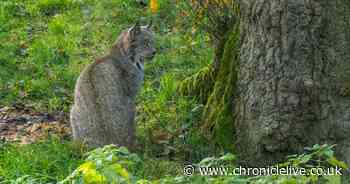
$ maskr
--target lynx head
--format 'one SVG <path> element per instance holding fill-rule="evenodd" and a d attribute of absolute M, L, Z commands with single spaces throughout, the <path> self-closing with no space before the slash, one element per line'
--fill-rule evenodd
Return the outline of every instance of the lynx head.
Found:
<path fill-rule="evenodd" d="M 140 69 L 143 70 L 144 61 L 147 60 L 151 60 L 155 56 L 156 52 L 154 41 L 154 34 L 151 29 L 151 25 L 143 26 L 141 26 L 137 23 L 136 25 L 129 29 L 129 39 L 131 44 L 130 45 L 130 53 L 133 57 L 133 61 L 135 65 L 136 66 Z"/>
<path fill-rule="evenodd" d="M 143 70 L 144 66 L 144 60 L 151 60 L 155 56 L 156 52 L 154 41 L 154 34 L 151 29 L 151 25 L 144 26 L 140 26 L 138 22 L 134 26 L 124 31 L 119 37 L 116 44 L 113 47 L 111 51 L 113 55 L 120 55 L 123 57 L 128 57 L 134 66 L 140 70 Z"/>

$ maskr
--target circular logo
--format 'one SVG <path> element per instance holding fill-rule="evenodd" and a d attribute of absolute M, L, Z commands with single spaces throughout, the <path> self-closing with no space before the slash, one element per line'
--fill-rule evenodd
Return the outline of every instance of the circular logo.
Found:
<path fill-rule="evenodd" d="M 195 170 L 194 166 L 190 165 L 186 165 L 184 168 L 184 175 L 188 176 L 192 176 L 194 174 Z"/>

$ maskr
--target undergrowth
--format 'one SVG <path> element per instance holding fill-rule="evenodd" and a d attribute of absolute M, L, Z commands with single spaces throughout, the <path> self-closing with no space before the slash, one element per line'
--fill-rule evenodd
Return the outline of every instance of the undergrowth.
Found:
<path fill-rule="evenodd" d="M 196 131 L 203 106 L 191 98 L 181 97 L 176 90 L 179 82 L 187 76 L 194 74 L 202 68 L 208 66 L 213 56 L 208 42 L 210 38 L 205 34 L 192 34 L 190 26 L 181 19 L 181 9 L 186 8 L 185 3 L 176 3 L 172 0 L 161 0 L 158 14 L 151 14 L 148 9 L 141 6 L 135 1 L 111 0 L 1 0 L 0 6 L 0 106 L 10 106 L 18 103 L 27 104 L 39 111 L 53 112 L 60 111 L 68 113 L 73 100 L 73 91 L 76 80 L 83 68 L 105 52 L 112 44 L 122 30 L 132 26 L 139 18 L 145 24 L 152 20 L 156 35 L 157 55 L 152 62 L 145 64 L 145 82 L 137 100 L 137 132 L 140 149 L 140 155 L 144 156 L 145 163 L 152 165 L 151 169 L 144 165 L 143 175 L 153 176 L 159 178 L 171 172 L 164 169 L 171 163 L 178 165 L 185 161 L 200 160 L 206 156 L 214 154 L 213 147 L 207 146 L 208 142 Z M 16 144 L 7 144 L 3 147 L 4 155 L 0 160 L 4 177 L 13 180 L 17 178 L 29 181 L 31 176 L 36 176 L 41 173 L 40 181 L 56 181 L 71 171 L 71 166 L 81 161 L 69 153 L 70 143 L 64 143 L 56 155 L 50 152 L 56 149 L 56 142 L 49 142 L 25 146 L 20 146 Z M 68 165 L 61 165 L 53 166 L 56 160 L 70 155 L 71 160 L 66 160 Z M 31 153 L 35 166 L 29 165 Z M 39 160 L 40 154 L 45 154 L 44 159 Z M 15 158 L 16 153 L 19 157 Z"/>
<path fill-rule="evenodd" d="M 213 59 L 213 49 L 210 45 L 208 35 L 188 24 L 189 20 L 182 17 L 186 12 L 180 11 L 188 7 L 182 1 L 168 0 L 159 0 L 160 8 L 157 14 L 152 15 L 147 8 L 140 6 L 137 1 L 113 0 L 0 0 L 0 106 L 8 106 L 18 103 L 29 104 L 37 110 L 50 112 L 63 111 L 68 113 L 73 99 L 74 84 L 82 69 L 109 48 L 122 30 L 131 26 L 142 16 L 142 22 L 147 23 L 152 19 L 156 33 L 157 55 L 152 62 L 146 64 L 144 86 L 137 99 L 137 131 L 139 150 L 136 155 L 123 148 L 107 147 L 88 152 L 80 146 L 69 141 L 55 138 L 29 145 L 21 145 L 14 143 L 0 143 L 0 184 L 55 183 L 61 181 L 68 183 L 80 183 L 85 180 L 103 183 L 114 177 L 117 181 L 129 183 L 244 183 L 251 181 L 246 178 L 236 177 L 186 177 L 182 176 L 183 163 L 207 163 L 229 158 L 234 160 L 235 156 L 208 157 L 214 155 L 225 155 L 225 151 L 218 149 L 211 138 L 204 137 L 202 132 L 198 131 L 202 126 L 200 120 L 204 111 L 214 115 L 217 111 L 204 107 L 204 102 L 187 96 L 181 96 L 178 90 L 181 81 L 201 70 L 197 77 L 201 77 Z M 225 92 L 230 89 L 223 88 L 222 101 L 229 100 L 233 94 Z M 260 183 L 284 179 L 276 178 L 262 178 Z M 225 82 L 235 82 L 233 75 Z M 329 150 L 330 148 L 326 146 L 321 149 Z M 203 93 L 203 99 L 209 95 Z M 258 184 L 261 178 L 255 178 Z M 224 103 L 217 105 L 223 108 Z"/>
<path fill-rule="evenodd" d="M 52 137 L 44 141 L 29 145 L 24 145 L 5 143 L 0 143 L 0 180 L 14 180 L 18 178 L 29 176 L 36 178 L 37 182 L 43 183 L 59 181 L 65 178 L 70 173 L 80 164 L 82 163 L 82 155 L 84 151 L 80 146 L 76 145 L 69 141 L 60 140 L 60 139 Z"/>

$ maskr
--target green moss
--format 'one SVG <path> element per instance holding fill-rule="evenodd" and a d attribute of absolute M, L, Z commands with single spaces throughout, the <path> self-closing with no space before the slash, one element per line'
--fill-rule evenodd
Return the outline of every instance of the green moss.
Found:
<path fill-rule="evenodd" d="M 204 68 L 199 72 L 194 75 L 187 78 L 180 85 L 178 89 L 181 95 L 192 96 L 196 98 L 205 105 L 202 117 L 202 134 L 206 136 L 220 147 L 226 150 L 232 150 L 232 141 L 234 130 L 234 116 L 233 103 L 235 92 L 237 76 L 238 50 L 239 29 L 238 25 L 235 25 L 232 30 L 228 32 L 224 43 L 221 50 L 220 67 L 216 70 L 211 66 Z"/>
<path fill-rule="evenodd" d="M 216 143 L 221 147 L 225 149 L 232 150 L 232 139 L 234 131 L 234 119 L 233 102 L 236 89 L 237 72 L 238 54 L 238 46 L 239 32 L 238 25 L 236 25 L 233 30 L 230 34 L 229 38 L 226 42 L 224 51 L 219 70 L 215 80 L 215 84 L 212 92 L 209 97 L 203 113 L 203 120 L 204 124 L 202 128 L 205 134 L 211 136 Z"/>
<path fill-rule="evenodd" d="M 188 96 L 192 96 L 196 98 L 202 103 L 205 104 L 209 96 L 212 91 L 213 90 L 215 77 L 216 75 L 212 66 L 207 66 L 195 74 L 187 78 L 183 81 L 181 83 L 179 86 L 178 90 L 181 95 Z"/>

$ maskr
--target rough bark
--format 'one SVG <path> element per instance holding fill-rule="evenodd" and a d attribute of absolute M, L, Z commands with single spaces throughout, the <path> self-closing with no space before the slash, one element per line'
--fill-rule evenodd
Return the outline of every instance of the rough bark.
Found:
<path fill-rule="evenodd" d="M 350 96 L 343 92 L 350 82 L 350 0 L 241 0 L 241 40 L 240 61 L 237 85 L 239 96 L 236 100 L 236 107 L 237 115 L 235 123 L 236 133 L 236 150 L 248 166 L 266 166 L 284 159 L 286 155 L 303 151 L 304 147 L 322 143 L 337 144 L 336 153 L 339 158 L 350 164 Z"/>

